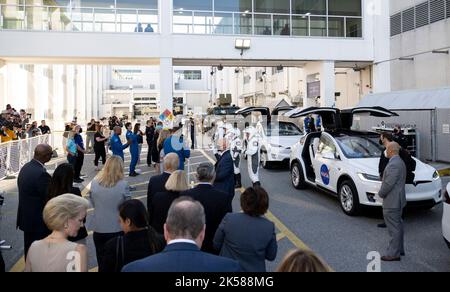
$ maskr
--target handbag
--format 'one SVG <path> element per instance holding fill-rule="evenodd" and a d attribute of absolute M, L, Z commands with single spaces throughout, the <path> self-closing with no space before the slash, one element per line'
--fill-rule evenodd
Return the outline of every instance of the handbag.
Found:
<path fill-rule="evenodd" d="M 124 258 L 124 247 L 123 236 L 118 236 L 116 242 L 116 266 L 115 270 L 116 272 L 120 272 L 122 267 L 123 267 L 125 261 Z M 119 263 L 120 260 L 120 265 Z"/>

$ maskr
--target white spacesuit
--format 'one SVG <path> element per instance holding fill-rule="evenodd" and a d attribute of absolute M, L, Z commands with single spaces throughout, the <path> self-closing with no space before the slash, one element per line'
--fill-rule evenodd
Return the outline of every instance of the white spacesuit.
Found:
<path fill-rule="evenodd" d="M 216 125 L 215 131 L 213 136 L 212 147 L 213 154 L 214 154 L 217 160 L 220 158 L 220 152 L 218 149 L 218 144 L 220 140 L 224 138 L 225 134 L 225 130 L 224 126 L 225 126 L 223 122 L 222 121 L 218 121 Z"/>
<path fill-rule="evenodd" d="M 242 146 L 242 140 L 240 135 L 240 131 L 237 127 L 235 128 L 230 128 L 227 132 L 227 138 L 229 139 L 230 143 L 230 148 L 233 161 L 234 168 L 235 182 L 235 188 L 242 188 L 240 168 L 241 156 L 241 154 L 243 149 Z"/>
<path fill-rule="evenodd" d="M 262 137 L 257 129 L 259 127 L 248 126 L 244 131 L 244 135 L 246 135 L 247 145 L 244 155 L 248 156 L 247 157 L 247 161 L 248 169 L 249 176 L 254 186 L 260 186 L 259 172 L 260 164 L 260 157 L 261 143 Z"/>

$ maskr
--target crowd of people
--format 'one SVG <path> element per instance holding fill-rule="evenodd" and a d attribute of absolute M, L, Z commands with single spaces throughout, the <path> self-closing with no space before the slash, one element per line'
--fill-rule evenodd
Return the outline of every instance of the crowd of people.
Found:
<path fill-rule="evenodd" d="M 21 139 L 25 139 L 35 137 L 41 135 L 49 134 L 52 132 L 44 119 L 39 126 L 37 121 L 31 121 L 32 115 L 28 113 L 22 108 L 19 112 L 8 103 L 5 110 L 2 111 L 0 117 L 0 142 L 3 143 Z"/>
<path fill-rule="evenodd" d="M 240 203 L 243 213 L 233 212 L 232 204 L 235 194 L 235 165 L 230 149 L 231 140 L 220 138 L 216 165 L 208 162 L 199 164 L 196 171 L 197 185 L 190 189 L 185 170 L 185 160 L 190 157 L 190 150 L 183 137 L 174 130 L 163 129 L 162 124 L 152 119 L 147 122 L 145 132 L 141 132 L 139 124 L 124 123 L 127 131 L 125 144 L 121 140 L 122 125 L 113 125 L 111 135 L 102 131 L 105 126 L 94 120 L 89 124 L 95 129 L 93 146 L 96 166 L 101 157 L 104 166 L 91 183 L 88 199 L 81 197 L 81 190 L 73 185 L 81 181 L 80 172 L 85 151 L 80 125 L 71 123 L 66 142 L 67 162 L 58 166 L 51 177 L 47 172 L 44 165 L 51 160 L 52 147 L 43 144 L 36 147 L 34 158 L 21 169 L 18 179 L 19 203 L 17 227 L 24 232 L 24 250 L 26 261 L 26 271 L 87 271 L 88 254 L 86 246 L 87 230 L 85 226 L 88 208 L 94 208 L 89 224 L 93 237 L 99 272 L 147 272 L 154 271 L 193 272 L 266 272 L 266 261 L 276 260 L 278 249 L 274 224 L 264 217 L 269 207 L 269 194 L 259 185 L 248 188 L 241 194 Z M 136 169 L 144 136 L 149 148 L 146 164 L 158 170 L 157 174 L 149 178 L 146 207 L 140 200 L 131 199 L 130 188 L 124 174 L 124 149 L 129 148 L 131 156 L 129 176 L 137 176 Z M 328 267 L 311 252 L 297 250 L 288 254 L 277 271 L 328 271 Z M 106 154 L 110 149 L 112 155 L 106 159 Z"/>

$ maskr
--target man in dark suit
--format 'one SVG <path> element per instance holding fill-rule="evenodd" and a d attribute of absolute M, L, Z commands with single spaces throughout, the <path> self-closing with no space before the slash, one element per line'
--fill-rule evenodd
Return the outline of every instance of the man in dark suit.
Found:
<path fill-rule="evenodd" d="M 147 210 L 150 210 L 152 199 L 155 194 L 161 192 L 166 192 L 165 185 L 171 174 L 178 169 L 179 163 L 179 159 L 177 153 L 169 153 L 164 158 L 164 173 L 160 175 L 154 176 L 150 178 L 148 186 L 147 199 Z M 151 219 L 151 213 L 150 216 Z"/>
<path fill-rule="evenodd" d="M 43 212 L 48 194 L 48 186 L 52 177 L 47 172 L 44 165 L 51 160 L 52 154 L 52 149 L 49 145 L 41 144 L 35 148 L 34 157 L 31 161 L 24 165 L 20 172 L 17 180 L 19 196 L 19 201 L 17 219 L 17 228 L 24 232 L 24 253 L 26 257 L 29 248 L 34 241 L 43 239 L 50 233 L 43 220 Z"/>
<path fill-rule="evenodd" d="M 197 169 L 197 176 L 199 183 L 195 188 L 184 192 L 180 195 L 191 197 L 195 200 L 200 202 L 205 209 L 206 221 L 206 229 L 205 238 L 201 249 L 202 251 L 214 254 L 219 254 L 213 247 L 213 240 L 217 229 L 222 220 L 227 213 L 232 212 L 232 198 L 227 194 L 214 188 L 212 184 L 215 178 L 215 171 L 214 166 L 210 163 L 201 163 Z"/>
<path fill-rule="evenodd" d="M 404 247 L 404 230 L 402 216 L 403 209 L 407 205 L 405 188 L 406 174 L 406 167 L 399 155 L 401 147 L 397 142 L 392 142 L 387 145 L 387 156 L 390 160 L 384 172 L 382 184 L 378 196 L 383 199 L 383 214 L 388 229 L 389 235 L 391 239 L 385 256 L 381 257 L 381 260 L 386 261 L 400 261 L 402 256 L 405 254 Z"/>
<path fill-rule="evenodd" d="M 241 270 L 238 262 L 228 259 L 205 253 L 200 250 L 205 234 L 205 216 L 204 209 L 200 203 L 195 201 L 188 197 L 181 197 L 173 202 L 169 210 L 168 215 L 164 229 L 164 235 L 167 242 L 167 245 L 163 252 L 129 264 L 122 269 L 122 272 L 238 272 Z"/>
<path fill-rule="evenodd" d="M 222 153 L 220 157 L 215 166 L 216 170 L 216 177 L 214 183 L 215 188 L 222 191 L 226 193 L 233 199 L 235 194 L 235 186 L 234 169 L 234 165 L 233 161 L 229 147 L 229 141 L 226 139 L 221 139 L 219 143 Z"/>

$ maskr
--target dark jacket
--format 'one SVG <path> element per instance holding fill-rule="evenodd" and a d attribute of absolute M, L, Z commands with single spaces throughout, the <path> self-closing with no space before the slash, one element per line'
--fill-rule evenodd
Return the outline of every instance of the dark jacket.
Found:
<path fill-rule="evenodd" d="M 169 209 L 173 201 L 181 195 L 177 192 L 165 192 L 159 192 L 154 195 L 148 210 L 149 214 L 150 224 L 159 234 L 164 234 L 164 229 L 163 227 L 166 221 Z"/>
<path fill-rule="evenodd" d="M 407 171 L 406 180 L 406 184 L 413 184 L 414 182 L 415 176 L 416 162 L 409 153 L 409 152 L 402 148 L 401 148 L 400 152 L 400 156 L 403 161 L 405 164 Z M 380 158 L 379 165 L 378 169 L 380 178 L 381 178 L 382 180 L 385 169 L 389 162 L 389 159 L 385 156 L 384 151 L 383 151 Z"/>
<path fill-rule="evenodd" d="M 122 269 L 122 272 L 239 272 L 240 270 L 239 264 L 235 261 L 202 252 L 196 245 L 189 243 L 175 243 L 173 244 L 167 245 L 163 252 L 129 264 Z"/>
<path fill-rule="evenodd" d="M 152 127 L 146 127 L 145 133 L 146 137 L 146 142 L 147 140 L 148 145 L 151 145 L 153 141 L 155 132 L 155 127 L 151 126 Z"/>
<path fill-rule="evenodd" d="M 151 202 L 154 195 L 159 192 L 165 192 L 166 190 L 165 185 L 169 178 L 171 174 L 164 172 L 163 174 L 151 177 L 149 181 L 147 195 L 147 209 L 150 215 Z"/>
<path fill-rule="evenodd" d="M 230 197 L 233 198 L 235 194 L 235 186 L 234 169 L 233 162 L 231 154 L 229 150 L 226 150 L 222 155 L 215 165 L 216 173 L 216 177 L 214 185 L 217 189 L 229 194 Z"/>
<path fill-rule="evenodd" d="M 230 258 L 238 261 L 244 272 L 266 272 L 265 260 L 273 261 L 276 257 L 278 248 L 277 243 L 274 224 L 263 217 L 253 217 L 243 213 L 232 213 L 225 216 L 215 235 L 214 242 L 214 247 L 219 250 L 221 256 Z"/>
<path fill-rule="evenodd" d="M 213 240 L 217 229 L 223 218 L 227 213 L 232 212 L 232 202 L 229 195 L 219 190 L 216 190 L 213 186 L 206 184 L 201 184 L 193 189 L 183 192 L 180 196 L 188 196 L 200 202 L 203 206 L 205 210 L 206 228 L 206 233 L 201 250 L 209 253 L 218 254 L 218 251 L 215 250 L 213 246 Z"/>
<path fill-rule="evenodd" d="M 127 265 L 129 263 L 142 259 L 162 251 L 166 245 L 163 236 L 157 234 L 157 241 L 153 243 L 156 248 L 156 252 L 152 251 L 148 230 L 141 231 L 131 232 L 110 240 L 106 243 L 105 248 L 104 265 L 103 263 L 104 272 L 120 272 L 123 266 Z"/>
<path fill-rule="evenodd" d="M 25 232 L 46 232 L 48 230 L 43 220 L 43 210 L 47 201 L 48 192 L 48 188 L 51 178 L 44 166 L 34 159 L 24 165 L 19 174 L 17 182 L 19 194 L 19 201 L 16 227 Z"/>

